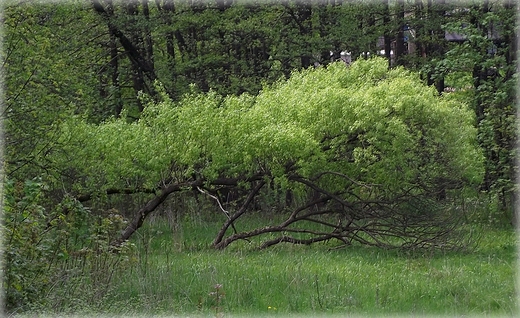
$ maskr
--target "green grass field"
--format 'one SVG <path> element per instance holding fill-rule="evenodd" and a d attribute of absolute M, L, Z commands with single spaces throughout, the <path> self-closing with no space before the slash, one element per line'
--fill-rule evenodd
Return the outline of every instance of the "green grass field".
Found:
<path fill-rule="evenodd" d="M 310 246 L 281 245 L 262 251 L 256 250 L 246 242 L 233 245 L 223 251 L 212 250 L 208 246 L 218 229 L 218 222 L 186 220 L 175 232 L 170 229 L 166 220 L 157 219 L 140 229 L 133 239 L 135 246 L 129 257 L 128 265 L 113 274 L 111 291 L 106 293 L 96 309 L 111 314 L 143 314 L 191 316 L 219 316 L 298 315 L 342 315 L 371 316 L 388 315 L 495 316 L 516 316 L 515 276 L 516 272 L 516 236 L 512 229 L 496 230 L 480 229 L 480 239 L 475 249 L 462 253 L 432 253 L 409 255 L 401 252 L 358 246 L 331 250 L 331 245 L 321 244 Z"/>

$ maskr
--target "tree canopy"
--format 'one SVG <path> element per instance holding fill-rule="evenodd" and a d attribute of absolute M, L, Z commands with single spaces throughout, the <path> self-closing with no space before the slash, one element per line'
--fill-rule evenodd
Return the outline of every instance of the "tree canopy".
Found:
<path fill-rule="evenodd" d="M 348 67 L 341 63 L 292 73 L 291 78 L 263 88 L 259 95 L 221 96 L 213 92 L 188 94 L 178 102 L 174 102 L 163 92 L 161 102 L 147 101 L 140 120 L 130 123 L 124 118 L 112 119 L 100 124 L 89 123 L 77 116 L 64 121 L 60 139 L 63 148 L 52 158 L 64 173 L 57 177 L 71 186 L 77 194 L 90 193 L 105 194 L 113 188 L 135 193 L 160 191 L 172 184 L 192 185 L 216 189 L 227 184 L 222 180 L 233 180 L 232 185 L 239 187 L 241 183 L 267 182 L 287 190 L 300 191 L 302 196 L 317 186 L 324 193 L 337 194 L 343 202 L 391 201 L 400 198 L 435 196 L 443 191 L 481 182 L 482 154 L 477 146 L 473 115 L 467 105 L 437 95 L 433 88 L 418 84 L 418 76 L 402 68 L 388 69 L 384 58 L 376 58 L 368 60 L 360 60 Z"/>

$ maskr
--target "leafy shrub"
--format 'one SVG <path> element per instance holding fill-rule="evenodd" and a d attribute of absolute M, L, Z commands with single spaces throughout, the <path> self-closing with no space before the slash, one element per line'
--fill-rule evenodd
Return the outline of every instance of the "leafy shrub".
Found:
<path fill-rule="evenodd" d="M 109 247 L 109 239 L 124 226 L 124 220 L 115 210 L 103 216 L 94 215 L 74 199 L 67 197 L 53 209 L 43 207 L 48 200 L 45 196 L 46 185 L 38 179 L 23 181 L 6 180 L 4 188 L 4 223 L 2 227 L 4 243 L 4 275 L 3 288 L 5 292 L 5 309 L 9 312 L 36 310 L 50 311 L 80 305 L 88 306 L 96 302 L 109 292 L 112 273 L 123 266 L 127 260 L 125 253 L 114 254 Z M 123 253 L 127 246 L 121 246 Z"/>

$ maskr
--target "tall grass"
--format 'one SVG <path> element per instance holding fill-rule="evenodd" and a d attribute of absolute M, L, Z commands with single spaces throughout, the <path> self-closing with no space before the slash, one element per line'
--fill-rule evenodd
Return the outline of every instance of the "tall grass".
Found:
<path fill-rule="evenodd" d="M 359 246 L 335 249 L 325 244 L 310 246 L 279 245 L 264 251 L 253 250 L 254 243 L 240 242 L 223 251 L 215 251 L 208 247 L 220 224 L 214 216 L 206 220 L 185 218 L 177 228 L 170 227 L 166 219 L 157 218 L 139 231 L 133 239 L 135 246 L 132 254 L 133 264 L 128 270 L 116 273 L 114 279 L 116 284 L 105 311 L 117 314 L 132 313 L 219 316 L 225 315 L 324 314 L 350 314 L 365 315 L 396 314 L 431 315 L 513 315 L 517 312 L 514 281 L 516 265 L 516 239 L 513 230 L 482 229 L 479 244 L 473 251 L 462 253 L 434 253 L 409 255 L 399 252 Z"/>
<path fill-rule="evenodd" d="M 277 245 L 265 250 L 257 250 L 258 240 L 235 242 L 222 252 L 209 247 L 226 216 L 206 209 L 173 216 L 166 213 L 153 215 L 133 236 L 128 251 L 120 255 L 107 253 L 80 258 L 81 264 L 71 263 L 77 259 L 72 257 L 65 264 L 62 275 L 54 281 L 41 306 L 29 310 L 27 314 L 57 313 L 90 316 L 107 315 L 126 316 L 151 315 L 220 317 L 239 316 L 353 316 L 409 315 L 416 316 L 487 316 L 491 315 L 512 316 L 517 315 L 515 289 L 517 238 L 512 228 L 469 225 L 479 238 L 477 246 L 464 252 L 419 252 L 411 253 L 354 245 L 337 249 L 333 242 L 325 242 L 309 246 Z M 236 225 L 239 230 L 250 229 L 265 225 L 266 220 L 276 221 L 276 214 L 253 213 Z"/>

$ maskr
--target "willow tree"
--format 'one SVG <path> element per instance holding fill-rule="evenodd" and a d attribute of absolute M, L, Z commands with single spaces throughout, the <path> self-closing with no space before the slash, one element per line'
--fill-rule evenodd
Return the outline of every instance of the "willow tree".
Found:
<path fill-rule="evenodd" d="M 65 124 L 61 137 L 67 146 L 55 155 L 54 161 L 75 178 L 63 180 L 81 202 L 114 194 L 148 193 L 149 201 L 136 211 L 122 235 L 112 241 L 116 245 L 129 238 L 171 193 L 199 191 L 218 201 L 218 191 L 231 190 L 244 195 L 237 197 L 235 210 L 224 210 L 222 227 L 212 244 L 215 248 L 224 248 L 237 240 L 260 236 L 262 248 L 282 242 L 305 244 L 332 239 L 346 245 L 354 242 L 385 247 L 454 247 L 458 242 L 449 240 L 461 215 L 448 208 L 452 192 L 481 181 L 482 156 L 477 147 L 472 113 L 468 106 L 446 96 L 438 96 L 434 88 L 423 85 L 417 75 L 400 68 L 389 70 L 383 58 L 356 61 L 348 68 L 342 63 L 293 73 L 290 79 L 265 88 L 258 96 L 243 95 L 223 97 L 215 93 L 186 95 L 180 102 L 173 102 L 163 92 L 161 102 L 148 102 L 139 121 L 131 123 L 119 118 L 96 126 L 74 118 Z M 295 198 L 291 204 L 277 211 L 278 223 L 267 222 L 263 227 L 243 231 L 242 223 L 254 209 L 253 202 L 272 188 L 293 191 Z"/>

